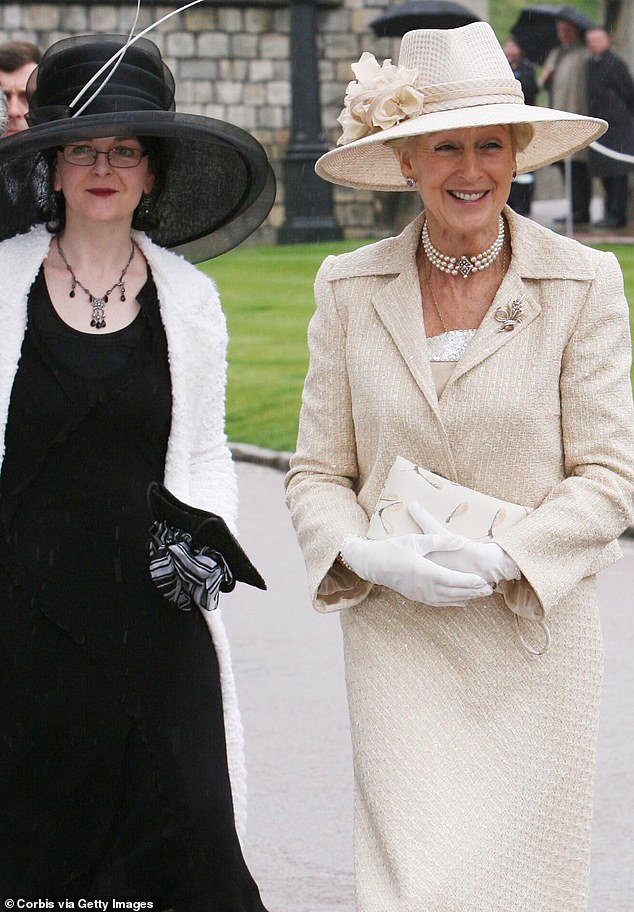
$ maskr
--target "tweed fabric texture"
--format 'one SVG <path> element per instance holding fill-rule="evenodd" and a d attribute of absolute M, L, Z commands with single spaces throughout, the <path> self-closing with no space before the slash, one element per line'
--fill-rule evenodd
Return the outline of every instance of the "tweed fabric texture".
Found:
<path fill-rule="evenodd" d="M 304 393 L 297 450 L 287 477 L 287 500 L 306 560 L 311 596 L 318 611 L 341 610 L 355 775 L 355 856 L 358 912 L 584 912 L 586 901 L 595 743 L 603 659 L 593 574 L 619 557 L 617 538 L 631 519 L 634 484 L 634 415 L 629 377 L 630 351 L 628 312 L 617 260 L 556 235 L 506 209 L 513 251 L 509 270 L 488 313 L 441 394 L 437 397 L 428 357 L 414 256 L 422 220 L 418 219 L 399 236 L 324 262 L 316 281 L 317 308 L 309 330 L 311 360 Z M 466 609 L 437 609 L 412 602 L 389 590 L 359 580 L 334 561 L 346 535 L 364 535 L 389 468 L 398 454 L 484 493 L 533 507 L 533 512 L 498 539 L 528 579 L 548 616 L 554 645 L 546 656 L 528 656 L 514 635 L 513 616 L 499 595 L 471 602 Z M 513 332 L 500 332 L 494 310 L 521 298 L 523 318 Z"/>

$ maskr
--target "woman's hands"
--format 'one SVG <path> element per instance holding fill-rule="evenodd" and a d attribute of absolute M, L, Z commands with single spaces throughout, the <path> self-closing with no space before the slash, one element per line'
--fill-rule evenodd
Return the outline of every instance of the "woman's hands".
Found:
<path fill-rule="evenodd" d="M 480 575 L 444 567 L 426 556 L 432 552 L 437 551 L 443 544 L 444 535 L 409 534 L 380 541 L 357 538 L 346 539 L 341 549 L 342 560 L 360 577 L 370 582 L 388 587 L 410 599 L 436 607 L 457 606 L 464 607 L 469 599 L 489 596 L 493 589 Z"/>
<path fill-rule="evenodd" d="M 469 599 L 491 596 L 494 585 L 503 580 L 521 579 L 521 572 L 515 563 L 496 542 L 475 542 L 461 535 L 449 531 L 418 503 L 414 502 L 409 507 L 410 514 L 421 529 L 421 533 L 403 535 L 380 541 L 352 537 L 346 540 L 341 549 L 342 560 L 360 577 L 370 582 L 388 587 L 410 599 L 436 607 L 455 606 L 463 607 Z"/>
<path fill-rule="evenodd" d="M 521 572 L 515 563 L 496 542 L 475 542 L 457 533 L 450 532 L 417 502 L 412 502 L 408 509 L 411 516 L 420 527 L 423 533 L 421 537 L 429 541 L 434 540 L 436 544 L 427 552 L 430 560 L 445 568 L 478 575 L 493 586 L 503 580 L 520 580 Z"/>

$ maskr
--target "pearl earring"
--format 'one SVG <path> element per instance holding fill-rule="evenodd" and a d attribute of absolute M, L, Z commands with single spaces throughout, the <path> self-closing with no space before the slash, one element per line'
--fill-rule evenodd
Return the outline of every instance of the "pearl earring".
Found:
<path fill-rule="evenodd" d="M 408 188 L 413 189 L 416 185 L 416 181 L 413 177 L 409 176 L 408 175 L 405 179 L 406 184 Z"/>

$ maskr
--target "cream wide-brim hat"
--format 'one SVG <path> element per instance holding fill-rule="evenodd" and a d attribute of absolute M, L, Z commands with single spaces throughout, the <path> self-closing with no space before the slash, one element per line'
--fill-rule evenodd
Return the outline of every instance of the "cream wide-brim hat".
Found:
<path fill-rule="evenodd" d="M 521 88 L 491 27 L 483 21 L 453 29 L 421 29 L 407 32 L 402 39 L 398 68 L 386 61 L 381 69 L 370 55 L 364 55 L 353 68 L 362 78 L 349 84 L 340 120 L 344 123 L 343 144 L 321 156 L 315 167 L 317 174 L 332 183 L 361 189 L 403 191 L 413 189 L 406 185 L 392 141 L 453 129 L 500 125 L 527 124 L 533 133 L 524 148 L 515 150 L 518 173 L 531 171 L 573 154 L 601 136 L 609 125 L 603 120 L 548 108 L 525 105 Z M 346 143 L 346 131 L 358 135 L 365 130 L 367 134 Z"/>

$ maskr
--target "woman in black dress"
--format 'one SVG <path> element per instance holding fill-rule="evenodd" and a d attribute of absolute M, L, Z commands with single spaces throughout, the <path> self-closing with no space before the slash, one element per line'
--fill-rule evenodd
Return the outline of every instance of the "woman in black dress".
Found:
<path fill-rule="evenodd" d="M 225 634 L 218 611 L 180 610 L 155 587 L 148 568 L 148 483 L 161 480 L 180 499 L 236 523 L 236 481 L 224 433 L 226 326 L 214 284 L 185 260 L 164 249 L 188 242 L 191 258 L 201 259 L 232 247 L 262 222 L 273 200 L 274 182 L 264 151 L 247 133 L 217 121 L 174 113 L 173 81 L 155 45 L 145 38 L 126 48 L 118 67 L 76 99 L 83 85 L 127 40 L 121 36 L 86 36 L 59 42 L 47 51 L 29 85 L 31 130 L 0 142 L 0 175 L 8 182 L 31 161 L 31 172 L 43 187 L 43 224 L 0 243 L 0 410 L 4 441 L 0 486 L 0 808 L 0 889 L 6 897 L 136 896 L 182 912 L 260 912 L 265 907 L 244 862 L 236 830 L 244 819 L 239 726 Z"/>

